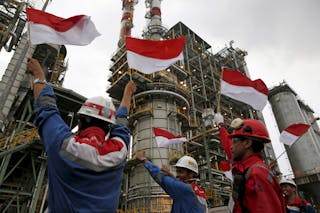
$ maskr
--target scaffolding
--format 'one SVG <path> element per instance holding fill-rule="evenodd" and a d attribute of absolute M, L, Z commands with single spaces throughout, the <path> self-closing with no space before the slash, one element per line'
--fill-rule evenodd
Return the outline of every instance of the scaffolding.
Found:
<path fill-rule="evenodd" d="M 148 75 L 139 72 L 128 68 L 125 45 L 121 46 L 112 57 L 110 69 L 112 74 L 109 79 L 111 86 L 107 91 L 113 99 L 120 100 L 123 89 L 128 80 L 133 79 L 138 86 L 130 116 L 133 137 L 131 151 L 132 153 L 143 150 L 155 165 L 167 164 L 174 165 L 179 158 L 186 154 L 195 158 L 199 164 L 200 184 L 205 190 L 210 208 L 227 205 L 231 189 L 230 182 L 218 168 L 218 162 L 227 160 L 220 143 L 218 129 L 213 122 L 214 109 L 217 109 L 222 66 L 237 69 L 248 76 L 245 59 L 247 53 L 239 48 L 226 47 L 214 55 L 211 50 L 211 46 L 194 32 L 181 22 L 179 22 L 166 32 L 165 37 L 167 39 L 184 36 L 186 41 L 184 52 L 184 64 L 178 62 L 165 70 Z M 126 166 L 122 193 L 118 212 L 170 212 L 171 199 L 164 192 L 149 176 L 143 167 L 134 160 L 130 158 Z M 249 106 L 222 95 L 220 100 L 221 104 L 221 112 L 224 116 L 227 126 L 235 117 L 259 119 L 259 114 Z M 171 145 L 167 148 L 159 148 L 154 145 L 154 139 L 151 126 L 165 128 L 174 133 L 186 136 L 191 141 L 182 145 Z"/>

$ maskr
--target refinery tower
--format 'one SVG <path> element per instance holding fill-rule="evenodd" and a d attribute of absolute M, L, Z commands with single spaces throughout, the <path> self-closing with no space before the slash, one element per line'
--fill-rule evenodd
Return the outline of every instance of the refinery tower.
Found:
<path fill-rule="evenodd" d="M 320 135 L 319 128 L 316 122 L 319 118 L 314 117 L 314 111 L 299 98 L 296 92 L 286 83 L 284 82 L 279 85 L 271 89 L 269 95 L 269 100 L 280 132 L 288 126 L 295 123 L 303 123 L 311 125 L 307 132 L 290 147 L 285 144 L 285 147 L 294 175 L 298 188 L 306 194 L 302 195 L 306 197 L 318 206 L 320 206 Z"/>
<path fill-rule="evenodd" d="M 161 0 L 146 0 L 147 11 L 145 16 L 148 24 L 142 34 L 143 39 L 155 40 L 176 38 L 181 36 L 185 36 L 186 44 L 184 50 L 184 63 L 178 62 L 165 70 L 149 75 L 143 74 L 133 69 L 129 69 L 126 57 L 125 36 L 129 36 L 133 25 L 134 7 L 137 1 L 123 0 L 123 15 L 121 21 L 120 37 L 117 52 L 112 56 L 111 76 L 108 81 L 112 84 L 107 91 L 114 100 L 120 100 L 123 89 L 128 80 L 133 79 L 138 86 L 133 100 L 130 118 L 132 136 L 131 153 L 125 169 L 123 187 L 120 201 L 119 212 L 170 212 L 172 201 L 168 195 L 152 180 L 144 167 L 133 159 L 132 155 L 137 151 L 144 151 L 149 159 L 155 164 L 159 166 L 163 164 L 172 165 L 181 157 L 186 154 L 195 158 L 199 162 L 200 183 L 205 189 L 210 208 L 227 205 L 230 191 L 230 183 L 218 168 L 218 162 L 226 159 L 220 144 L 217 127 L 213 123 L 212 119 L 219 99 L 218 94 L 220 86 L 221 69 L 223 66 L 238 69 L 247 76 L 248 72 L 244 58 L 247 53 L 237 48 L 232 47 L 233 40 L 229 46 L 215 54 L 211 53 L 211 46 L 198 35 L 181 22 L 168 29 L 163 28 L 161 20 Z M 246 105 L 223 96 L 221 100 L 222 110 L 228 125 L 235 117 L 250 118 L 258 118 L 262 115 Z M 188 143 L 170 145 L 166 147 L 158 147 L 151 127 L 157 127 L 165 129 L 177 135 L 183 135 L 190 139 Z M 266 157 L 267 161 L 274 159 L 272 147 L 266 146 Z"/>

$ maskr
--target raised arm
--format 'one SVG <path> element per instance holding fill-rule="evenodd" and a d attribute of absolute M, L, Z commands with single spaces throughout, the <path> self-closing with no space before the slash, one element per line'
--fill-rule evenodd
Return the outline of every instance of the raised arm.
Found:
<path fill-rule="evenodd" d="M 65 124 L 59 113 L 56 103 L 56 98 L 52 88 L 46 84 L 45 79 L 45 75 L 39 63 L 36 59 L 30 58 L 27 65 L 28 71 L 34 76 L 35 80 L 33 86 L 33 90 L 35 101 L 34 108 L 36 116 L 34 122 L 37 127 L 40 136 L 45 145 L 47 151 L 53 147 L 58 148 L 62 140 L 68 136 L 73 135 L 68 125 Z"/>
<path fill-rule="evenodd" d="M 124 91 L 121 103 L 120 104 L 121 106 L 125 106 L 129 112 L 130 108 L 131 100 L 132 96 L 136 90 L 136 86 L 133 80 L 130 80 L 127 84 L 124 90 Z"/>
<path fill-rule="evenodd" d="M 28 60 L 27 67 L 28 71 L 30 71 L 33 76 L 35 81 L 39 81 L 36 83 L 34 83 L 33 87 L 33 91 L 35 100 L 37 99 L 41 91 L 45 88 L 46 84 L 40 82 L 44 82 L 45 78 L 45 75 L 38 60 L 31 58 L 29 59 Z"/>

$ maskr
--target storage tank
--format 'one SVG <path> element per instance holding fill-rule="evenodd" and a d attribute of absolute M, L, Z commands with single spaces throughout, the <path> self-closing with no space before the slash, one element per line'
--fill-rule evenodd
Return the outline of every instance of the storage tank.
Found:
<path fill-rule="evenodd" d="M 284 82 L 269 91 L 269 100 L 280 132 L 288 126 L 295 123 L 303 123 L 312 125 L 310 129 L 290 147 L 285 144 L 285 147 L 291 166 L 295 176 L 295 180 L 301 190 L 312 197 L 316 200 L 320 200 L 320 157 L 320 137 L 316 134 L 317 126 L 313 115 L 313 111 L 298 98 L 296 92 L 292 89 Z"/>

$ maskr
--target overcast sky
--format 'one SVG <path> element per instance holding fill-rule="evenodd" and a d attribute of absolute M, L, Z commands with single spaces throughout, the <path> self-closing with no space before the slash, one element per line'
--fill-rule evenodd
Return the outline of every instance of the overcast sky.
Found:
<path fill-rule="evenodd" d="M 248 52 L 246 60 L 250 74 L 252 79 L 261 78 L 270 88 L 285 80 L 314 111 L 316 116 L 320 116 L 320 103 L 318 93 L 320 89 L 319 73 L 320 69 L 320 46 L 319 42 L 320 36 L 320 0 L 270 0 L 266 1 L 256 0 L 163 0 L 161 9 L 163 25 L 169 29 L 180 20 L 211 45 L 213 54 L 227 45 L 232 39 L 236 43 L 232 45 Z M 111 55 L 116 51 L 119 36 L 122 4 L 121 0 L 99 0 L 93 1 L 65 0 L 61 1 L 53 0 L 46 11 L 65 18 L 81 14 L 89 15 L 102 35 L 95 39 L 89 46 L 67 46 L 67 57 L 69 61 L 69 68 L 66 75 L 64 86 L 77 92 L 87 97 L 98 95 L 105 95 Z M 139 38 L 146 23 L 144 17 L 146 10 L 144 0 L 140 0 L 134 14 L 134 27 L 131 35 Z M 274 120 L 271 116 L 270 105 L 263 110 L 269 130 L 272 134 L 274 144 L 278 143 L 279 134 L 276 130 Z M 0 75 L 5 71 L 11 55 L 2 50 L 0 54 Z M 274 145 L 277 156 L 282 152 L 281 146 Z M 35 1 L 37 9 L 41 9 L 42 1 Z M 291 172 L 282 165 L 281 171 L 286 174 Z M 280 159 L 285 163 L 285 156 Z"/>

